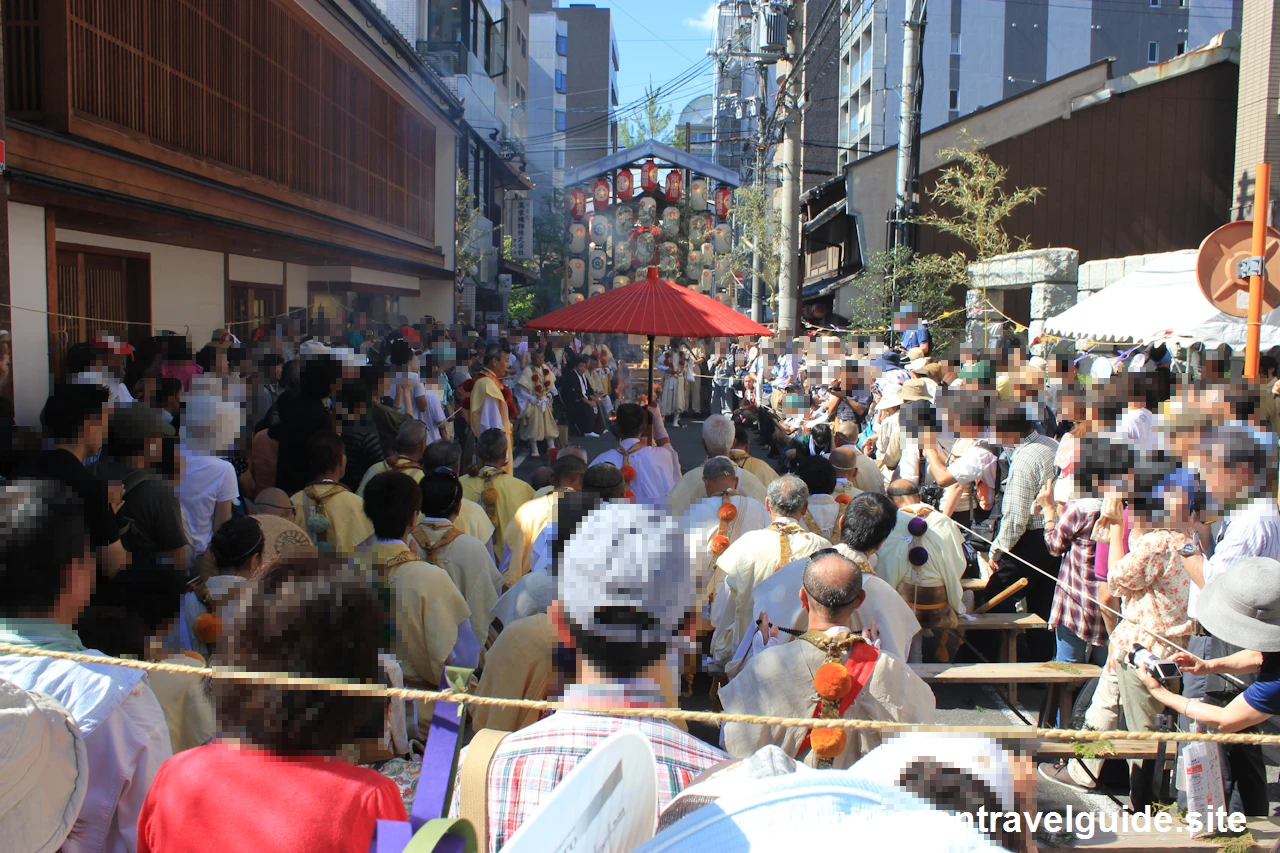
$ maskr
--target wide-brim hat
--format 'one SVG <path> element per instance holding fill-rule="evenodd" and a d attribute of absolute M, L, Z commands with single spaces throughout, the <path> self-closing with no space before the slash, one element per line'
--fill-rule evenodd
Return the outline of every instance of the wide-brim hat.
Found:
<path fill-rule="evenodd" d="M 1224 573 L 1209 581 L 1197 595 L 1197 617 L 1208 632 L 1229 644 L 1260 652 L 1280 652 L 1280 561 L 1262 557 L 1249 557 L 1234 561 Z"/>
<path fill-rule="evenodd" d="M 84 801 L 89 781 L 87 749 L 79 728 L 67 708 L 50 696 L 24 690 L 11 682 L 0 680 L 0 837 L 6 850 L 19 850 L 31 853 L 55 853 L 70 834 Z"/>
<path fill-rule="evenodd" d="M 906 381 L 900 388 L 897 395 L 901 402 L 928 400 L 932 400 L 925 378 L 916 378 Z"/>

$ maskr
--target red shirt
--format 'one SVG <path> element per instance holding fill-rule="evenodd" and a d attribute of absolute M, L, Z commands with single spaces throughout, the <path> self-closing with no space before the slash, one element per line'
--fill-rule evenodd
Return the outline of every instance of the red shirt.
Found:
<path fill-rule="evenodd" d="M 265 751 L 216 743 L 181 752 L 163 763 L 154 778 L 138 820 L 137 853 L 213 853 L 217 851 L 272 851 L 276 853 L 367 853 L 377 819 L 407 821 L 406 812 L 395 782 L 373 771 L 323 757 L 282 756 Z"/>

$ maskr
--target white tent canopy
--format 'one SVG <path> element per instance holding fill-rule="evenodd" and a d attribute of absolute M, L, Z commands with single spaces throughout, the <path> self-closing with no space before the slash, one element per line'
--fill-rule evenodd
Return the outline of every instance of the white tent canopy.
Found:
<path fill-rule="evenodd" d="M 1201 293 L 1195 273 L 1197 250 L 1185 250 L 1160 255 L 1140 269 L 1123 277 L 1059 315 L 1045 320 L 1045 333 L 1062 337 L 1112 343 L 1149 343 L 1168 340 L 1202 343 L 1212 349 L 1225 344 L 1235 350 L 1244 350 L 1247 321 L 1220 312 Z M 1263 315 L 1260 347 L 1263 352 L 1280 344 L 1280 313 L 1279 309 Z"/>

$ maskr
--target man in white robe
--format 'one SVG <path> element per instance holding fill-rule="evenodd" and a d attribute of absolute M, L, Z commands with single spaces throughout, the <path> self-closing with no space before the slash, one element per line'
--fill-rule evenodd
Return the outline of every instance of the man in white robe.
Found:
<path fill-rule="evenodd" d="M 959 615 L 965 612 L 961 581 L 966 565 L 962 537 L 954 522 L 942 513 L 920 502 L 918 490 L 911 481 L 897 480 L 888 485 L 889 496 L 897 508 L 897 520 L 893 531 L 882 546 L 876 570 L 878 575 L 894 587 L 915 612 L 923 628 L 949 628 L 957 627 Z M 926 532 L 920 537 L 912 537 L 908 524 L 919 515 L 926 522 Z M 925 548 L 928 558 L 922 565 L 914 566 L 910 559 L 910 550 L 917 546 Z"/>
<path fill-rule="evenodd" d="M 836 485 L 835 471 L 829 460 L 821 456 L 811 456 L 802 461 L 795 473 L 806 485 L 810 493 L 808 509 L 801 520 L 806 529 L 833 542 L 838 541 L 840 534 L 840 524 L 844 508 L 851 498 L 842 495 L 838 499 L 834 492 Z"/>
<path fill-rule="evenodd" d="M 717 414 L 707 418 L 702 427 L 702 445 L 708 459 L 719 457 L 728 458 L 735 439 L 734 423 L 728 418 Z M 683 515 L 691 505 L 705 497 L 705 490 L 702 480 L 701 466 L 684 474 L 667 496 L 667 504 L 671 513 L 676 516 Z M 737 468 L 737 491 L 764 504 L 767 496 L 766 490 L 757 477 L 748 470 Z"/>
<path fill-rule="evenodd" d="M 634 476 L 627 486 L 634 494 L 635 502 L 665 508 L 667 504 L 667 495 L 680 479 L 679 457 L 671 444 L 658 407 L 650 407 L 647 419 L 645 410 L 635 403 L 624 403 L 618 407 L 613 429 L 619 440 L 617 448 L 606 451 L 595 458 L 592 465 L 608 462 L 626 474 L 634 472 Z M 648 443 L 647 433 L 650 418 L 653 426 L 653 444 Z M 632 472 L 625 470 L 629 464 Z"/>
<path fill-rule="evenodd" d="M 711 620 L 714 631 L 711 649 L 712 659 L 722 667 L 728 663 L 742 638 L 749 633 L 755 614 L 753 591 L 756 585 L 793 560 L 830 546 L 829 540 L 805 530 L 799 522 L 807 507 L 808 491 L 803 482 L 790 474 L 778 478 L 770 485 L 765 505 L 773 520 L 767 528 L 743 535 L 720 555 L 718 566 L 724 574 L 711 609 Z"/>
<path fill-rule="evenodd" d="M 745 534 L 765 529 L 771 522 L 771 518 L 763 503 L 735 492 L 737 483 L 733 462 L 718 457 L 707 461 L 702 470 L 706 497 L 688 509 L 681 523 L 689 533 L 695 553 L 694 566 L 699 592 L 704 594 L 717 588 L 722 574 L 716 567 L 717 559 L 715 548 L 721 545 L 731 545 Z M 722 518 L 722 508 L 733 506 L 732 518 Z M 725 536 L 725 541 L 716 542 L 716 536 Z"/>
<path fill-rule="evenodd" d="M 902 660 L 907 660 L 912 641 L 920 631 L 920 625 L 911 609 L 892 586 L 875 574 L 881 547 L 896 525 L 898 513 L 890 501 L 881 494 L 863 494 L 853 500 L 846 511 L 839 541 L 832 547 L 860 568 L 864 575 L 863 582 L 864 599 L 852 616 L 849 627 L 856 632 L 869 630 L 878 637 L 883 650 Z M 808 629 L 808 615 L 800 605 L 799 596 L 806 559 L 797 559 L 780 569 L 755 588 L 754 599 L 756 611 L 765 611 L 774 625 L 803 631 Z M 727 671 L 736 671 L 748 650 L 741 642 Z M 789 635 L 779 634 L 780 641 L 787 642 Z"/>
<path fill-rule="evenodd" d="M 537 496 L 521 505 L 504 530 L 504 552 L 498 568 L 507 586 L 512 586 L 530 571 L 533 546 L 542 530 L 554 520 L 556 507 L 562 494 L 581 491 L 583 475 L 588 467 L 580 455 L 562 451 L 558 456 L 552 478 L 551 492 Z"/>
<path fill-rule="evenodd" d="M 672 346 L 667 349 L 661 357 L 657 367 L 662 377 L 662 390 L 660 398 L 661 410 L 664 416 L 672 419 L 672 425 L 678 428 L 680 415 L 689 409 L 689 391 L 692 378 L 692 362 L 684 346 L 673 341 Z"/>
<path fill-rule="evenodd" d="M 829 656 L 818 644 L 840 643 L 843 648 L 832 655 L 849 670 L 855 689 L 842 705 L 841 718 L 927 724 L 935 722 L 936 705 L 933 693 L 905 662 L 853 634 L 848 627 L 865 594 L 862 588 L 865 575 L 852 561 L 839 554 L 825 554 L 807 564 L 798 598 L 808 615 L 809 632 L 791 642 L 767 647 L 748 661 L 741 671 L 718 691 L 726 713 L 814 718 L 818 703 L 813 677 Z M 809 729 L 741 723 L 726 723 L 723 730 L 723 744 L 731 756 L 742 759 L 769 745 L 776 745 L 808 766 L 818 766 L 818 757 L 809 747 Z M 846 746 L 828 765 L 843 770 L 880 743 L 882 735 L 872 730 L 846 730 Z"/>
<path fill-rule="evenodd" d="M 846 494 L 853 497 L 865 491 L 871 491 L 883 493 L 885 485 L 883 477 L 875 461 L 869 458 L 853 445 L 846 445 L 835 448 L 831 453 L 830 460 L 836 471 L 837 483 L 835 494 Z"/>

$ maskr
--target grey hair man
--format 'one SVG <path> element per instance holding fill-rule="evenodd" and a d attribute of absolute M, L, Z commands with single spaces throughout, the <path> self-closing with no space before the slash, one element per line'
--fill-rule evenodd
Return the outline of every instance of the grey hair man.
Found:
<path fill-rule="evenodd" d="M 932 692 L 904 661 L 881 651 L 849 627 L 852 616 L 865 597 L 862 568 L 835 549 L 824 548 L 811 555 L 805 568 L 799 598 L 808 616 L 809 632 L 793 642 L 777 644 L 777 630 L 769 625 L 767 613 L 762 613 L 759 629 L 768 641 L 720 691 L 721 702 L 728 713 L 810 717 L 815 716 L 812 673 L 833 657 L 845 666 L 854 686 L 839 704 L 840 718 L 927 724 L 933 722 L 936 709 Z M 819 756 L 812 748 L 808 730 L 731 722 L 724 727 L 724 743 L 731 756 L 743 758 L 772 743 L 811 766 L 819 766 Z M 828 758 L 827 766 L 845 769 L 880 743 L 879 733 L 869 730 L 847 731 L 844 747 Z"/>
<path fill-rule="evenodd" d="M 723 458 L 730 461 L 729 454 L 733 447 L 735 438 L 735 429 L 731 420 L 725 416 L 716 414 L 707 418 L 702 427 L 702 445 L 708 459 Z M 684 474 L 667 496 L 667 505 L 673 515 L 681 516 L 695 503 L 702 499 L 705 494 L 702 478 L 702 468 L 698 467 Z M 767 499 L 764 485 L 753 473 L 739 467 L 737 471 L 737 491 L 762 503 Z"/>
<path fill-rule="evenodd" d="M 384 461 L 370 466 L 362 478 L 356 491 L 362 498 L 367 485 L 376 475 L 390 471 L 396 471 L 409 475 L 417 482 L 421 480 L 423 473 L 421 461 L 427 446 L 429 436 L 427 426 L 419 421 L 411 419 L 403 422 L 398 429 L 393 447 L 393 453 Z"/>
<path fill-rule="evenodd" d="M 718 457 L 707 460 L 702 467 L 702 478 L 708 497 L 721 495 L 730 490 L 736 490 L 737 484 L 736 466 L 729 460 L 722 457 Z"/>
<path fill-rule="evenodd" d="M 724 574 L 710 615 L 713 627 L 712 656 L 722 667 L 731 660 L 741 640 L 749 634 L 754 613 L 754 587 L 769 577 L 781 567 L 831 545 L 827 539 L 806 530 L 798 521 L 803 515 L 810 496 L 804 482 L 792 475 L 783 475 L 770 483 L 765 505 L 773 521 L 765 528 L 745 534 L 726 548 L 718 558 L 717 565 Z"/>

